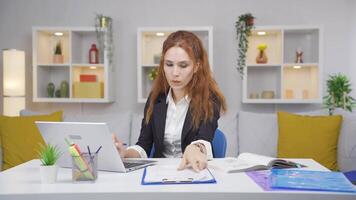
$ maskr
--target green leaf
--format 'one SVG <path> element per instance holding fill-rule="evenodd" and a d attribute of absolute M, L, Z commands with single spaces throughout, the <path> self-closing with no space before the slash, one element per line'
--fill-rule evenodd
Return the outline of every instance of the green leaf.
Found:
<path fill-rule="evenodd" d="M 54 165 L 57 161 L 61 155 L 62 154 L 57 146 L 54 146 L 50 144 L 45 145 L 41 144 L 39 144 L 40 147 L 38 153 L 39 158 L 43 165 L 47 166 Z"/>

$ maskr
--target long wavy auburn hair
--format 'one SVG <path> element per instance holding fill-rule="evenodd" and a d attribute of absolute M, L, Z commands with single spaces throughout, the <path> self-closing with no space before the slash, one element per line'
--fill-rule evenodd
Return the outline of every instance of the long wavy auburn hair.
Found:
<path fill-rule="evenodd" d="M 219 112 L 225 112 L 227 108 L 225 99 L 216 82 L 213 78 L 205 49 L 203 47 L 201 40 L 193 33 L 186 31 L 176 31 L 168 36 L 168 38 L 164 41 L 162 51 L 158 74 L 153 84 L 145 117 L 145 122 L 147 125 L 152 116 L 153 108 L 158 96 L 163 93 L 167 95 L 170 87 L 164 73 L 164 65 L 165 55 L 168 50 L 173 47 L 179 47 L 185 50 L 193 62 L 194 68 L 197 68 L 191 80 L 186 87 L 185 92 L 191 99 L 189 111 L 191 112 L 193 120 L 192 127 L 195 131 L 200 126 L 201 121 L 206 122 L 213 119 L 214 111 L 214 105 L 219 107 Z"/>

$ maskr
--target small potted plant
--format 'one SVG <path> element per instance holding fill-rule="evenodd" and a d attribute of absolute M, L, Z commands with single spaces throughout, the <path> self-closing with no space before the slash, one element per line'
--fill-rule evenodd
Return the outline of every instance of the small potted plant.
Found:
<path fill-rule="evenodd" d="M 266 55 L 265 51 L 267 48 L 267 44 L 263 43 L 262 43 L 258 45 L 257 48 L 259 50 L 258 54 L 256 58 L 256 63 L 260 64 L 264 64 L 267 63 L 268 59 Z"/>
<path fill-rule="evenodd" d="M 355 99 L 351 96 L 349 95 L 352 90 L 351 88 L 351 84 L 349 80 L 346 76 L 339 73 L 339 74 L 330 75 L 328 80 L 327 81 L 327 93 L 328 93 L 324 98 L 324 103 L 325 107 L 329 109 L 329 115 L 332 115 L 335 109 L 338 108 L 344 109 L 344 110 L 352 112 L 352 108 L 355 107 L 356 103 Z"/>
<path fill-rule="evenodd" d="M 62 50 L 61 43 L 60 41 L 58 42 L 57 43 L 55 47 L 54 53 L 53 60 L 54 63 L 59 64 L 63 63 L 63 59 Z"/>
<path fill-rule="evenodd" d="M 54 146 L 50 144 L 45 145 L 41 144 L 40 143 L 40 147 L 38 153 L 39 158 L 42 164 L 40 168 L 41 179 L 42 183 L 53 183 L 56 181 L 57 177 L 58 168 L 56 164 L 57 161 L 61 155 L 61 153 L 58 148 L 57 146 Z"/>

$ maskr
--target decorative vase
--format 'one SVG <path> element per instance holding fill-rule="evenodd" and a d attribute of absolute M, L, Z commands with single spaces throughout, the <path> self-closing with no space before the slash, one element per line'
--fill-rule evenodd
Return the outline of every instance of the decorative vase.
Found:
<path fill-rule="evenodd" d="M 40 169 L 41 182 L 47 184 L 55 183 L 57 179 L 58 168 L 57 165 L 46 166 L 42 165 L 41 164 Z"/>
<path fill-rule="evenodd" d="M 50 82 L 49 84 L 48 82 L 47 89 L 47 96 L 53 98 L 54 97 L 55 87 L 54 83 Z"/>
<path fill-rule="evenodd" d="M 64 80 L 64 81 L 61 82 L 60 87 L 60 96 L 63 97 L 69 97 L 69 86 L 68 82 Z"/>
<path fill-rule="evenodd" d="M 267 63 L 268 59 L 264 50 L 260 50 L 256 58 L 256 63 L 260 64 L 264 64 Z"/>
<path fill-rule="evenodd" d="M 55 92 L 55 96 L 56 98 L 60 98 L 61 97 L 61 93 L 60 89 L 57 89 Z"/>
<path fill-rule="evenodd" d="M 276 96 L 275 95 L 274 91 L 268 90 L 264 90 L 263 92 L 262 90 L 261 98 L 264 99 L 272 99 Z"/>
<path fill-rule="evenodd" d="M 53 63 L 58 64 L 62 64 L 64 59 L 63 60 L 63 55 L 58 54 L 54 54 L 56 55 L 53 55 Z"/>

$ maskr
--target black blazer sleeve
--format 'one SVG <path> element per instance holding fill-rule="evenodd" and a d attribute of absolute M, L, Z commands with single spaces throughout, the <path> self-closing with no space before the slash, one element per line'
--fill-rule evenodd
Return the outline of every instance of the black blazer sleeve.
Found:
<path fill-rule="evenodd" d="M 141 125 L 140 135 L 136 144 L 137 145 L 141 146 L 145 151 L 148 157 L 149 157 L 153 143 L 153 129 L 152 125 L 153 117 L 151 117 L 149 122 L 148 123 L 148 124 L 145 123 L 146 119 L 146 114 L 149 104 L 149 99 L 148 97 L 144 110 L 144 116 L 142 120 Z"/>
<path fill-rule="evenodd" d="M 194 131 L 194 130 L 190 129 L 187 133 L 185 138 L 183 139 L 182 144 L 182 152 L 184 152 L 185 148 L 192 142 L 198 140 L 204 140 L 210 142 L 212 142 L 216 130 L 218 126 L 218 120 L 220 117 L 220 105 L 217 101 L 213 100 L 213 107 L 214 111 L 212 119 L 206 122 L 201 121 L 201 123 L 198 129 Z M 192 122 L 192 117 L 188 111 L 188 114 L 185 123 L 189 124 L 190 123 Z"/>

